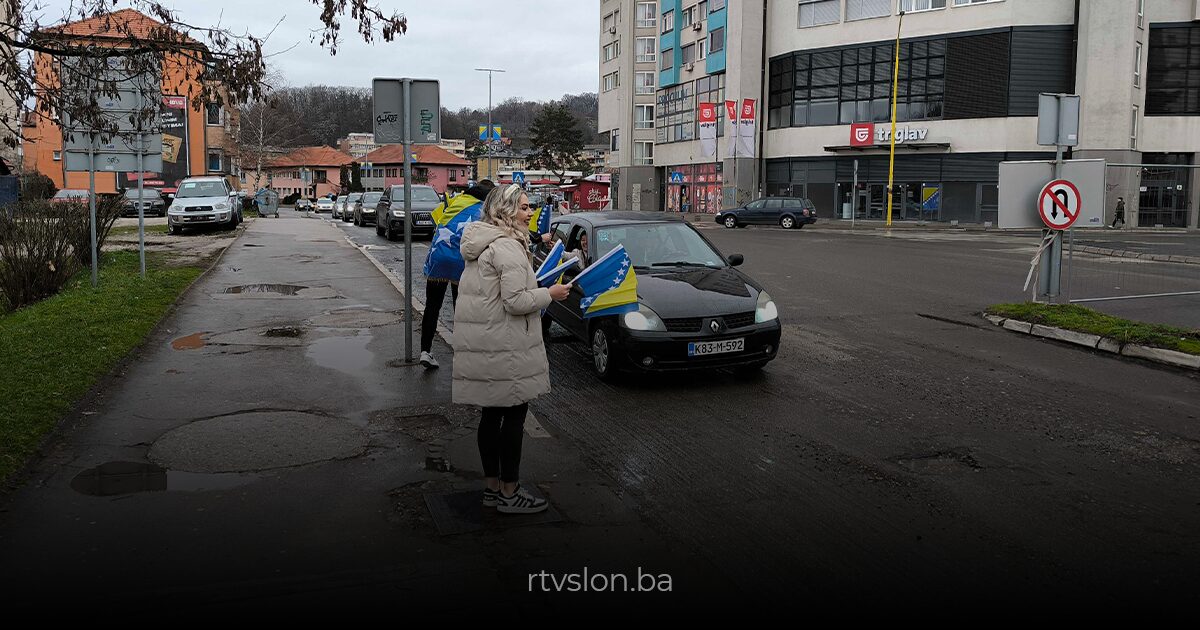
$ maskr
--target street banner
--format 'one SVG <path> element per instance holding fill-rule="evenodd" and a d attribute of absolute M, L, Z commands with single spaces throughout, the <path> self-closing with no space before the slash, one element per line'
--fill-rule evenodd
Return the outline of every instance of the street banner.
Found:
<path fill-rule="evenodd" d="M 737 126 L 738 153 L 743 157 L 755 157 L 755 125 L 756 121 L 755 108 L 755 99 L 743 99 L 739 118 Z"/>
<path fill-rule="evenodd" d="M 736 157 L 737 153 L 737 132 L 738 108 L 736 100 L 725 100 L 726 114 L 726 137 L 728 157 Z"/>
<path fill-rule="evenodd" d="M 717 128 L 716 105 L 712 103 L 699 103 L 699 110 L 700 114 L 699 121 L 699 137 L 701 144 L 701 153 L 703 157 L 716 157 L 717 146 L 716 137 Z"/>

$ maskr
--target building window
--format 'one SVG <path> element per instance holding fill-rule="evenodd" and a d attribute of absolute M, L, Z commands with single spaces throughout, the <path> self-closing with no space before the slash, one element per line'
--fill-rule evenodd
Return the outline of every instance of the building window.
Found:
<path fill-rule="evenodd" d="M 635 94 L 653 94 L 655 89 L 655 72 L 637 72 L 635 75 Z"/>
<path fill-rule="evenodd" d="M 222 172 L 222 154 L 218 151 L 208 151 L 208 160 L 207 167 L 209 172 Z"/>
<path fill-rule="evenodd" d="M 1145 86 L 1146 90 L 1146 115 L 1200 115 L 1200 26 L 1180 26 L 1164 27 L 1151 25 L 1149 32 L 1149 45 Z"/>
<path fill-rule="evenodd" d="M 615 34 L 617 24 L 619 24 L 619 10 L 618 10 L 605 16 L 602 21 L 602 30 L 607 31 L 612 34 Z"/>
<path fill-rule="evenodd" d="M 608 44 L 603 47 L 603 59 L 605 62 L 615 60 L 619 54 L 619 39 Z"/>
<path fill-rule="evenodd" d="M 899 0 L 899 9 L 907 13 L 912 12 L 917 12 L 940 9 L 946 8 L 946 0 Z"/>
<path fill-rule="evenodd" d="M 696 104 L 693 82 L 689 81 L 658 91 L 656 113 L 656 141 L 661 144 L 694 140 L 696 131 Z"/>
<path fill-rule="evenodd" d="M 891 15 L 892 9 L 892 0 L 846 0 L 846 21 L 887 16 Z"/>
<path fill-rule="evenodd" d="M 674 67 L 673 65 L 674 57 L 672 49 L 666 49 L 662 51 L 660 59 L 660 70 L 668 70 Z"/>
<path fill-rule="evenodd" d="M 206 118 L 206 124 L 210 126 L 219 126 L 223 125 L 223 111 L 221 105 L 217 103 L 210 103 L 207 105 Z"/>
<path fill-rule="evenodd" d="M 610 145 L 610 151 L 615 152 L 619 150 L 619 130 L 613 129 L 610 135 L 611 144 Z"/>
<path fill-rule="evenodd" d="M 394 178 L 399 176 L 399 168 L 384 168 L 384 176 Z"/>
<path fill-rule="evenodd" d="M 662 14 L 662 28 L 661 33 L 667 33 L 673 31 L 674 27 L 674 10 L 670 10 Z"/>
<path fill-rule="evenodd" d="M 695 81 L 696 103 L 712 103 L 717 104 L 717 135 L 722 137 L 724 129 L 725 109 L 722 105 L 725 98 L 724 94 L 725 78 L 724 73 L 701 78 Z"/>
<path fill-rule="evenodd" d="M 384 176 L 384 169 L 378 168 L 372 168 L 372 177 L 379 178 Z"/>
<path fill-rule="evenodd" d="M 1132 108 L 1130 143 L 1130 149 L 1137 149 L 1138 123 L 1139 106 L 1135 105 Z"/>
<path fill-rule="evenodd" d="M 681 28 L 686 28 L 696 22 L 696 5 L 682 10 L 681 15 Z"/>
<path fill-rule="evenodd" d="M 1137 41 L 1135 48 L 1134 84 L 1135 87 L 1140 87 L 1141 83 L 1141 70 L 1140 72 L 1142 57 L 1142 43 Z"/>
<path fill-rule="evenodd" d="M 652 37 L 637 37 L 635 45 L 636 62 L 647 62 L 652 63 L 657 61 L 656 46 L 656 38 Z"/>
<path fill-rule="evenodd" d="M 685 67 L 695 62 L 696 58 L 696 50 L 694 44 L 686 44 L 681 49 L 681 64 Z"/>
<path fill-rule="evenodd" d="M 327 170 L 314 170 L 313 173 L 314 176 L 313 181 L 316 185 L 317 184 L 327 183 Z"/>
<path fill-rule="evenodd" d="M 840 0 L 801 0 L 799 4 L 799 24 L 800 28 L 836 23 L 840 18 Z M 717 52 L 714 46 L 711 51 Z"/>
<path fill-rule="evenodd" d="M 459 170 L 457 169 L 449 169 L 448 174 L 448 181 L 452 182 L 456 182 Z"/>
<path fill-rule="evenodd" d="M 799 53 L 774 59 L 770 65 L 767 111 L 767 128 L 845 124 L 857 122 L 884 122 L 890 120 L 890 101 L 893 70 L 891 45 L 872 45 L 810 53 Z M 897 121 L 942 119 L 945 87 L 946 39 L 912 42 L 902 42 L 901 47 L 897 104 Z"/>
<path fill-rule="evenodd" d="M 603 77 L 603 84 L 602 91 L 607 92 L 616 89 L 619 85 L 619 71 L 608 74 Z"/>
<path fill-rule="evenodd" d="M 61 161 L 62 157 L 62 152 L 57 150 L 55 150 L 52 155 L 52 159 L 55 161 Z"/>
<path fill-rule="evenodd" d="M 1002 0 L 953 0 L 953 6 L 966 6 L 976 4 L 992 3 L 1004 1 Z"/>
<path fill-rule="evenodd" d="M 726 4 L 726 0 L 711 0 L 709 4 L 709 12 L 711 13 L 725 8 Z"/>
<path fill-rule="evenodd" d="M 714 53 L 723 51 L 725 43 L 725 28 L 718 28 L 713 30 L 712 30 L 709 36 L 709 52 Z"/>
<path fill-rule="evenodd" d="M 636 28 L 654 28 L 657 24 L 657 10 L 656 3 L 650 2 L 641 2 L 637 4 L 636 23 Z"/>
<path fill-rule="evenodd" d="M 635 129 L 650 129 L 654 128 L 654 105 L 635 105 Z"/>
<path fill-rule="evenodd" d="M 638 166 L 645 165 L 653 165 L 653 142 L 644 141 L 634 142 L 634 165 Z"/>
<path fill-rule="evenodd" d="M 696 42 L 696 47 L 697 51 L 696 56 L 697 60 L 702 60 L 706 59 L 707 55 L 707 40 L 703 39 Z"/>

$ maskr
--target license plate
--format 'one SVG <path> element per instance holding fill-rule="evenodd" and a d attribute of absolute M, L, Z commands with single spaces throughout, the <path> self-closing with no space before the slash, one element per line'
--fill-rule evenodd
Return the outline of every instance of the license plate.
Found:
<path fill-rule="evenodd" d="M 744 338 L 707 342 L 693 342 L 688 344 L 688 356 L 692 357 L 726 353 L 739 352 L 744 350 Z"/>
<path fill-rule="evenodd" d="M 433 222 L 430 220 L 417 220 L 416 223 L 417 226 L 432 226 Z"/>

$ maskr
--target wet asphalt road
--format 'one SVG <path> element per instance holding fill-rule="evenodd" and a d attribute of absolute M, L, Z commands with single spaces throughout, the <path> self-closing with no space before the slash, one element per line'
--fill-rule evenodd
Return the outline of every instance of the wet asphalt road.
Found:
<path fill-rule="evenodd" d="M 760 376 L 741 378 L 721 372 L 641 377 L 606 386 L 591 376 L 586 346 L 557 334 L 548 348 L 554 391 L 533 406 L 544 426 L 585 453 L 589 463 L 635 500 L 643 517 L 671 540 L 693 549 L 742 588 L 744 597 L 784 598 L 912 597 L 935 592 L 960 603 L 1010 597 L 1070 602 L 1143 599 L 1178 604 L 1196 599 L 1193 586 L 1200 575 L 1200 428 L 1200 377 L 997 330 L 975 315 L 987 304 L 1023 299 L 1021 287 L 1034 244 L 1029 238 L 908 234 L 891 238 L 813 230 L 704 230 L 725 253 L 746 253 L 744 270 L 764 285 L 779 304 L 784 330 L 781 354 Z M 1073 281 L 1093 291 L 1200 290 L 1195 266 L 1119 267 L 1098 257 L 1079 257 Z M 1200 297 L 1103 303 L 1105 310 L 1156 314 L 1159 321 L 1199 326 Z M 398 268 L 400 244 L 388 244 L 372 230 L 346 227 L 389 267 Z"/>

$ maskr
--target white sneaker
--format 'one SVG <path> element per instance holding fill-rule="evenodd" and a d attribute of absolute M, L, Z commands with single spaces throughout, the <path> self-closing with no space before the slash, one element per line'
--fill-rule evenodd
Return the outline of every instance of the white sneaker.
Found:
<path fill-rule="evenodd" d="M 436 369 L 440 367 L 438 363 L 431 353 L 423 351 L 420 356 L 419 363 L 427 369 Z"/>
<path fill-rule="evenodd" d="M 509 514 L 531 514 L 545 511 L 549 505 L 547 500 L 532 496 L 523 487 L 519 486 L 513 496 L 505 496 L 501 490 L 497 504 L 497 512 Z"/>

